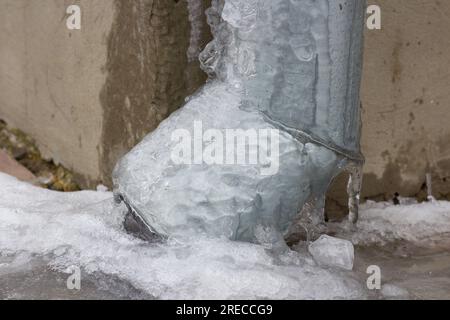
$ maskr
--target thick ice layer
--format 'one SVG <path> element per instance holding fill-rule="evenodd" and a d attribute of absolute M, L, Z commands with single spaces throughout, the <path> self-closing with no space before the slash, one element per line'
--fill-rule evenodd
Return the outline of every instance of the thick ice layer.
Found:
<path fill-rule="evenodd" d="M 279 156 L 256 164 L 239 165 L 205 164 L 174 164 L 173 154 L 180 142 L 170 138 L 176 130 L 185 130 L 194 138 L 196 123 L 201 123 L 200 139 L 209 128 L 219 130 L 225 138 L 227 129 L 255 130 L 256 134 L 262 130 L 277 130 L 258 114 L 244 111 L 239 108 L 239 100 L 234 89 L 220 83 L 211 83 L 182 109 L 173 115 L 126 156 L 121 161 L 115 172 L 116 187 L 115 192 L 125 196 L 127 201 L 140 213 L 157 233 L 170 236 L 195 235 L 201 233 L 223 236 L 233 239 L 255 241 L 255 229 L 259 226 L 272 228 L 282 233 L 286 231 L 304 204 L 313 196 L 323 197 L 331 179 L 344 164 L 344 159 L 326 148 L 310 143 L 302 144 L 287 133 L 280 131 L 276 146 Z M 270 154 L 272 143 L 268 142 L 266 149 L 262 149 L 258 139 L 249 143 L 249 148 L 259 149 L 261 154 Z M 320 222 L 320 214 L 315 218 Z"/>
<path fill-rule="evenodd" d="M 354 163 L 360 166 L 362 159 L 359 153 L 359 83 L 360 79 L 364 1 L 352 0 L 339 4 L 333 0 L 214 0 L 207 14 L 215 38 L 200 56 L 203 68 L 211 77 L 209 83 L 190 99 L 184 107 L 170 117 L 119 162 L 114 173 L 116 199 L 123 199 L 134 213 L 141 218 L 152 232 L 165 236 L 189 236 L 204 234 L 238 240 L 257 241 L 257 228 L 270 229 L 279 235 L 273 241 L 281 240 L 301 211 L 301 225 L 310 228 L 323 222 L 323 210 L 326 192 L 331 181 L 338 173 Z M 237 149 L 229 138 L 217 138 L 217 131 L 223 137 L 227 137 L 227 130 L 241 130 L 246 149 Z M 356 217 L 359 183 L 354 183 L 350 191 Z M 174 153 L 179 154 L 180 142 L 193 148 L 183 152 L 183 161 L 174 161 Z M 235 158 L 230 161 L 222 155 L 231 152 L 247 160 L 244 164 Z M 263 132 L 269 132 L 270 143 L 263 144 L 260 139 Z M 180 133 L 194 139 L 186 142 Z M 256 140 L 249 139 L 252 133 L 258 135 Z M 257 152 L 256 160 L 250 160 Z"/>
<path fill-rule="evenodd" d="M 210 239 L 203 237 L 196 237 L 185 243 L 173 241 L 163 244 L 147 244 L 126 234 L 122 229 L 123 211 L 113 207 L 112 194 L 100 192 L 58 193 L 28 185 L 6 175 L 0 174 L 0 277 L 11 277 L 25 269 L 30 270 L 36 269 L 46 271 L 39 265 L 34 265 L 36 256 L 41 257 L 54 269 L 64 271 L 70 266 L 82 267 L 82 278 L 91 278 L 97 274 L 103 274 L 105 278 L 117 278 L 154 297 L 162 299 L 251 299 L 258 298 L 281 299 L 324 299 L 365 297 L 361 285 L 348 274 L 329 271 L 316 266 L 312 260 L 291 250 L 280 255 L 272 254 L 262 246 L 229 241 L 225 239 Z M 14 287 L 0 288 L 0 295 L 14 297 Z M 133 290 L 129 296 L 136 295 Z"/>

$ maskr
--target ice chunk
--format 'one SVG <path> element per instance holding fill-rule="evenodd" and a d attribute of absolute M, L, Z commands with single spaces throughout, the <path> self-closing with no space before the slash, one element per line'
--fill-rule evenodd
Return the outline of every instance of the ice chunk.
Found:
<path fill-rule="evenodd" d="M 321 265 L 341 268 L 347 270 L 352 270 L 354 261 L 354 249 L 353 244 L 349 241 L 332 237 L 326 235 L 322 235 L 319 239 L 309 245 L 309 251 L 314 258 L 317 263 Z"/>

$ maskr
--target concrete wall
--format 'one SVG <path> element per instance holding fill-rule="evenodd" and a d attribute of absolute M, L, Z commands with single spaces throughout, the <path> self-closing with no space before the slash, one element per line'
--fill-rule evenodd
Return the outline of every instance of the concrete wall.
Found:
<path fill-rule="evenodd" d="M 450 54 L 450 37 L 446 36 L 446 30 L 450 30 L 450 2 L 434 0 L 368 0 L 369 4 L 379 5 L 382 10 L 382 30 L 366 31 L 363 81 L 361 94 L 363 111 L 362 118 L 363 125 L 361 146 L 366 159 L 362 197 L 378 200 L 390 200 L 397 193 L 402 196 L 416 197 L 420 200 L 426 199 L 426 173 L 433 174 L 433 195 L 441 199 L 450 199 Z M 326 208 L 332 214 L 342 214 L 347 204 L 347 197 L 344 191 L 348 178 L 344 175 L 337 178 L 330 190 Z"/>
<path fill-rule="evenodd" d="M 194 91 L 206 79 L 196 62 L 189 63 L 186 53 L 189 47 L 190 27 L 186 1 L 148 0 L 0 0 L 0 116 L 13 127 L 18 127 L 35 138 L 43 154 L 79 173 L 80 183 L 85 186 L 93 186 L 100 181 L 109 185 L 111 171 L 117 159 L 125 153 L 181 104 L 186 96 Z M 66 29 L 66 8 L 72 4 L 78 4 L 82 11 L 82 30 L 71 30 Z M 199 45 L 204 45 L 208 39 L 205 22 L 205 36 Z"/>
<path fill-rule="evenodd" d="M 446 182 L 450 174 L 450 38 L 447 33 L 450 28 L 450 2 L 434 0 L 379 0 L 370 2 L 381 6 L 383 14 L 382 30 L 366 32 L 365 64 L 362 90 L 363 110 L 363 129 L 362 148 L 367 160 L 365 171 L 364 195 L 368 197 L 385 196 L 389 197 L 396 192 L 406 196 L 419 195 L 426 176 L 427 171 L 433 174 L 435 196 L 449 198 L 450 194 L 450 184 Z"/>
<path fill-rule="evenodd" d="M 84 176 L 86 181 L 108 183 L 110 172 L 117 158 L 129 149 L 171 112 L 181 105 L 183 98 L 201 84 L 204 78 L 196 63 L 189 63 L 186 56 L 190 33 L 186 1 L 150 0 L 88 0 L 74 1 L 52 0 L 0 0 L 0 117 L 34 136 L 45 153 Z M 450 54 L 450 38 L 445 33 L 450 27 L 450 2 L 433 0 L 372 0 L 369 4 L 379 4 L 382 9 L 382 30 L 366 32 L 365 66 L 362 90 L 363 112 L 363 130 L 362 149 L 367 159 L 363 196 L 386 200 L 398 192 L 406 196 L 422 195 L 426 171 L 434 174 L 436 196 L 450 198 L 450 158 Z M 65 28 L 65 8 L 72 3 L 80 4 L 83 11 L 83 27 L 81 31 L 70 31 Z M 342 178 L 337 180 L 331 196 L 337 204 L 344 205 L 346 201 L 343 191 L 345 182 Z M 205 27 L 202 45 L 208 38 Z"/>

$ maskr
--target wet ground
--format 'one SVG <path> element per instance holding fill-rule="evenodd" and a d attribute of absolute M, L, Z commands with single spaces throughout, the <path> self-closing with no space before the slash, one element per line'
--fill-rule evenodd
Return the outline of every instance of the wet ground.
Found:
<path fill-rule="evenodd" d="M 100 273 L 90 274 L 82 272 L 81 286 L 79 291 L 77 288 L 69 289 L 67 284 L 70 274 L 56 271 L 49 267 L 47 259 L 40 257 L 26 258 L 28 263 L 24 266 L 20 266 L 21 256 L 13 255 L 15 256 L 0 257 L 0 293 L 0 299 L 24 300 L 97 300 L 101 299 L 110 300 L 149 299 L 154 298 L 138 290 L 128 283 L 113 275 L 108 275 Z M 2 264 L 11 264 L 12 260 L 18 260 L 19 265 L 13 263 L 8 269 L 1 269 Z"/>
<path fill-rule="evenodd" d="M 380 266 L 383 285 L 389 284 L 407 291 L 407 295 L 397 292 L 391 293 L 393 297 L 385 297 L 379 292 L 372 292 L 372 297 L 376 298 L 427 299 L 441 299 L 450 300 L 450 233 L 437 239 L 430 239 L 426 243 L 418 244 L 414 244 L 402 241 L 382 246 L 357 247 L 355 257 L 355 271 L 362 280 L 370 275 L 365 273 L 370 265 Z M 390 295 L 388 290 L 384 295 Z"/>

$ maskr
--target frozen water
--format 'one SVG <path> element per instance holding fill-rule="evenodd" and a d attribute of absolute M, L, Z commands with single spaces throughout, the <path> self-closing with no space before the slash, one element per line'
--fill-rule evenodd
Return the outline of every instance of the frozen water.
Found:
<path fill-rule="evenodd" d="M 279 253 L 274 253 L 263 246 L 232 241 L 225 239 L 197 236 L 184 242 L 170 240 L 166 243 L 149 244 L 129 236 L 121 229 L 124 216 L 123 208 L 114 206 L 111 192 L 95 192 L 61 193 L 42 189 L 27 184 L 0 173 L 1 192 L 0 197 L 0 297 L 23 297 L 53 290 L 58 297 L 63 292 L 64 299 L 70 297 L 63 281 L 51 280 L 55 278 L 68 277 L 65 273 L 70 266 L 79 266 L 82 270 L 82 286 L 94 283 L 105 283 L 104 279 L 119 279 L 112 284 L 108 282 L 101 287 L 108 292 L 114 289 L 114 297 L 153 297 L 159 299 L 316 299 L 351 298 L 366 297 L 360 283 L 350 275 L 326 270 L 319 267 L 305 255 L 289 250 Z M 39 274 L 41 286 L 36 289 L 31 284 L 27 288 L 27 281 L 35 282 Z M 104 299 L 112 295 L 101 294 Z M 61 276 L 51 276 L 52 271 Z"/>
<path fill-rule="evenodd" d="M 344 237 L 351 240 L 354 244 L 365 245 L 380 244 L 382 245 L 391 242 L 404 240 L 415 243 L 432 242 L 434 237 L 444 237 L 450 233 L 450 203 L 445 201 L 438 201 L 419 203 L 412 200 L 405 199 L 401 199 L 402 206 L 387 202 L 381 202 L 377 203 L 369 201 L 361 206 L 362 213 L 356 228 L 352 227 L 348 228 L 348 225 L 330 225 L 330 229 L 337 228 L 337 233 L 340 237 Z"/>
<path fill-rule="evenodd" d="M 356 246 L 355 269 L 351 273 L 334 268 L 321 268 L 300 248 L 296 251 L 273 251 L 270 247 L 202 236 L 195 237 L 184 242 L 170 239 L 167 243 L 149 244 L 129 236 L 123 229 L 124 209 L 113 204 L 112 194 L 107 192 L 62 193 L 41 189 L 19 181 L 6 175 L 0 174 L 0 292 L 0 298 L 83 299 L 87 298 L 116 299 L 130 298 L 183 299 L 288 299 L 378 298 L 365 290 L 367 265 L 379 265 L 382 271 L 383 285 L 390 284 L 408 291 L 412 298 L 434 299 L 449 298 L 450 260 L 448 249 L 450 242 L 450 226 L 447 222 L 450 204 L 445 202 L 396 206 L 385 204 L 363 205 L 360 224 L 365 226 L 358 234 L 359 241 L 365 233 L 364 247 Z M 394 226 L 387 219 L 380 219 L 380 214 L 389 217 L 395 214 L 403 227 L 397 238 L 415 239 L 414 235 L 421 234 L 420 242 L 429 241 L 429 247 L 420 248 L 389 236 L 381 248 L 378 237 L 372 237 L 383 230 L 393 230 Z M 70 265 L 82 268 L 82 290 L 78 293 L 66 289 L 67 269 Z M 269 233 L 261 238 L 271 238 Z"/>
<path fill-rule="evenodd" d="M 320 238 L 309 245 L 308 249 L 315 261 L 321 265 L 341 268 L 347 270 L 353 270 L 354 254 L 354 248 L 352 243 L 346 240 L 336 238 L 325 235 L 322 235 Z"/>
<path fill-rule="evenodd" d="M 124 200 L 150 231 L 165 237 L 194 237 L 200 234 L 258 243 L 258 229 L 263 228 L 279 235 L 272 237 L 276 241 L 288 233 L 294 219 L 306 229 L 313 229 L 322 222 L 325 194 L 332 179 L 343 170 L 355 164 L 360 167 L 363 159 L 359 152 L 360 122 L 359 85 L 360 81 L 364 1 L 351 0 L 341 4 L 333 0 L 214 0 L 208 12 L 208 20 L 212 28 L 214 39 L 200 55 L 201 66 L 210 76 L 208 83 L 179 110 L 173 114 L 119 162 L 114 172 L 114 178 L 116 199 Z M 237 149 L 230 139 L 223 141 L 222 137 L 227 137 L 227 130 L 241 130 L 245 149 Z M 350 191 L 353 211 L 357 209 L 359 184 L 355 178 Z M 264 131 L 277 134 L 266 139 L 251 139 L 252 134 L 257 135 Z M 183 154 L 183 161 L 174 161 L 174 153 Z M 234 154 L 249 161 L 239 164 Z M 257 161 L 250 161 L 256 152 Z M 180 146 L 189 148 L 179 152 Z"/>
<path fill-rule="evenodd" d="M 390 299 L 407 299 L 409 298 L 409 294 L 407 290 L 391 284 L 386 284 L 382 286 L 381 292 L 384 297 Z"/>

